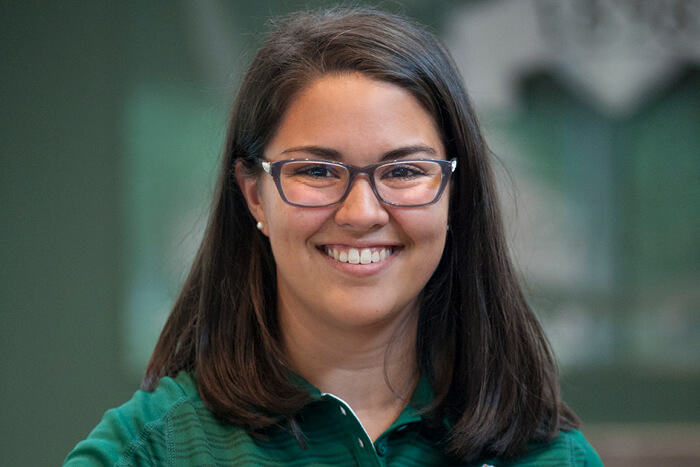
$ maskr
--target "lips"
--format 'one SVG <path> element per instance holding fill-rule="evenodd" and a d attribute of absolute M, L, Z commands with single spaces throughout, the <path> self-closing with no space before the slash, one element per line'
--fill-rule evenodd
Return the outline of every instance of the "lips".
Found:
<path fill-rule="evenodd" d="M 347 248 L 326 246 L 322 249 L 326 254 L 326 255 L 340 262 L 354 264 L 364 264 L 377 263 L 383 261 L 393 253 L 393 247 L 355 248 L 351 247 Z"/>

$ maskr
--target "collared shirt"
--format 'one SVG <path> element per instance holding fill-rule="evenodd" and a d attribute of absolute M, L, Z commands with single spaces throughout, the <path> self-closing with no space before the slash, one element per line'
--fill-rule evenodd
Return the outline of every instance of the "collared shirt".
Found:
<path fill-rule="evenodd" d="M 414 408 L 430 397 L 429 385 L 420 382 L 411 401 L 391 426 L 373 443 L 350 407 L 336 396 L 322 393 L 299 378 L 299 383 L 309 388 L 313 399 L 296 416 L 304 438 L 303 448 L 290 431 L 282 427 L 268 429 L 263 440 L 252 437 L 242 428 L 217 418 L 201 401 L 194 378 L 184 371 L 175 378 L 163 378 L 153 393 L 138 391 L 130 401 L 118 408 L 107 411 L 102 420 L 85 441 L 79 443 L 66 459 L 64 466 L 261 466 L 423 466 L 466 465 L 480 467 L 484 465 L 501 466 L 595 466 L 603 464 L 579 431 L 564 432 L 551 443 L 531 446 L 526 456 L 516 461 L 502 462 L 497 459 L 485 460 L 469 464 L 459 464 L 444 458 L 440 441 L 445 433 L 430 427 Z"/>

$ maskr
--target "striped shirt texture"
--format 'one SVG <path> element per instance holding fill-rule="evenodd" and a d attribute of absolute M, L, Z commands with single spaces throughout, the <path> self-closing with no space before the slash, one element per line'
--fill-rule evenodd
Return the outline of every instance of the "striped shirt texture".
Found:
<path fill-rule="evenodd" d="M 282 427 L 268 429 L 262 440 L 251 436 L 242 428 L 218 418 L 201 402 L 193 375 L 183 372 L 175 378 L 163 378 L 153 393 L 138 391 L 130 401 L 118 408 L 107 411 L 98 426 L 66 458 L 64 466 L 371 466 L 438 466 L 461 465 L 478 467 L 487 466 L 602 466 L 601 460 L 579 431 L 563 431 L 552 443 L 532 445 L 525 456 L 516 460 L 485 459 L 467 465 L 444 457 L 440 442 L 445 432 L 429 428 L 416 411 L 417 401 L 430 396 L 429 386 L 423 382 L 417 388 L 411 402 L 392 425 L 373 443 L 349 406 L 340 399 L 311 387 L 312 401 L 303 408 L 297 417 L 305 442 L 303 449 L 289 430 Z"/>

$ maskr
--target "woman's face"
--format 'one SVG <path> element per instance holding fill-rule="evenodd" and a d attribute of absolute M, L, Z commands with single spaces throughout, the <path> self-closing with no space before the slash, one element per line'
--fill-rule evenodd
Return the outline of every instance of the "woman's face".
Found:
<path fill-rule="evenodd" d="M 290 319 L 314 329 L 340 329 L 345 331 L 395 322 L 418 310 L 418 297 L 437 266 L 443 252 L 447 230 L 449 186 L 437 204 L 415 208 L 402 208 L 386 205 L 377 200 L 365 175 L 356 178 L 347 197 L 342 203 L 322 208 L 304 208 L 291 206 L 282 200 L 270 175 L 263 173 L 256 179 L 239 179 L 253 216 L 264 225 L 262 232 L 269 237 L 276 264 L 280 320 L 283 324 Z M 446 159 L 445 151 L 435 122 L 414 97 L 400 87 L 368 78 L 360 74 L 324 76 L 316 80 L 294 99 L 282 119 L 278 129 L 264 151 L 264 158 L 269 161 L 304 158 L 328 159 L 318 155 L 323 151 L 336 154 L 341 162 L 361 166 L 382 162 L 388 152 L 412 147 L 403 157 Z M 352 264 L 354 255 L 372 259 L 368 264 Z M 338 259 L 328 255 L 336 250 Z"/>

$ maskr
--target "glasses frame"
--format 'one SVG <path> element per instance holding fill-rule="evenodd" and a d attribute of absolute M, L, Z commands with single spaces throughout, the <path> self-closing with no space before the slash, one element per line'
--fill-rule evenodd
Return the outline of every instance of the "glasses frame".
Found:
<path fill-rule="evenodd" d="M 347 197 L 352 187 L 354 179 L 359 175 L 366 175 L 377 199 L 387 205 L 405 208 L 423 207 L 436 203 L 441 197 L 448 182 L 457 165 L 457 159 L 446 160 L 440 159 L 398 159 L 361 167 L 335 161 L 312 159 L 307 158 L 273 161 L 260 160 L 261 168 L 271 176 L 283 201 L 291 206 L 306 208 L 320 208 L 332 206 L 343 202 Z M 345 192 L 338 201 L 324 205 L 310 206 L 291 202 L 285 196 L 280 176 L 282 167 L 286 164 L 292 162 L 316 162 L 322 164 L 329 164 L 344 167 L 348 172 L 349 176 Z M 434 162 L 441 166 L 441 175 L 440 186 L 434 199 L 427 203 L 407 205 L 388 202 L 382 198 L 377 189 L 374 176 L 376 170 L 387 165 L 399 163 L 411 163 L 414 162 Z"/>

